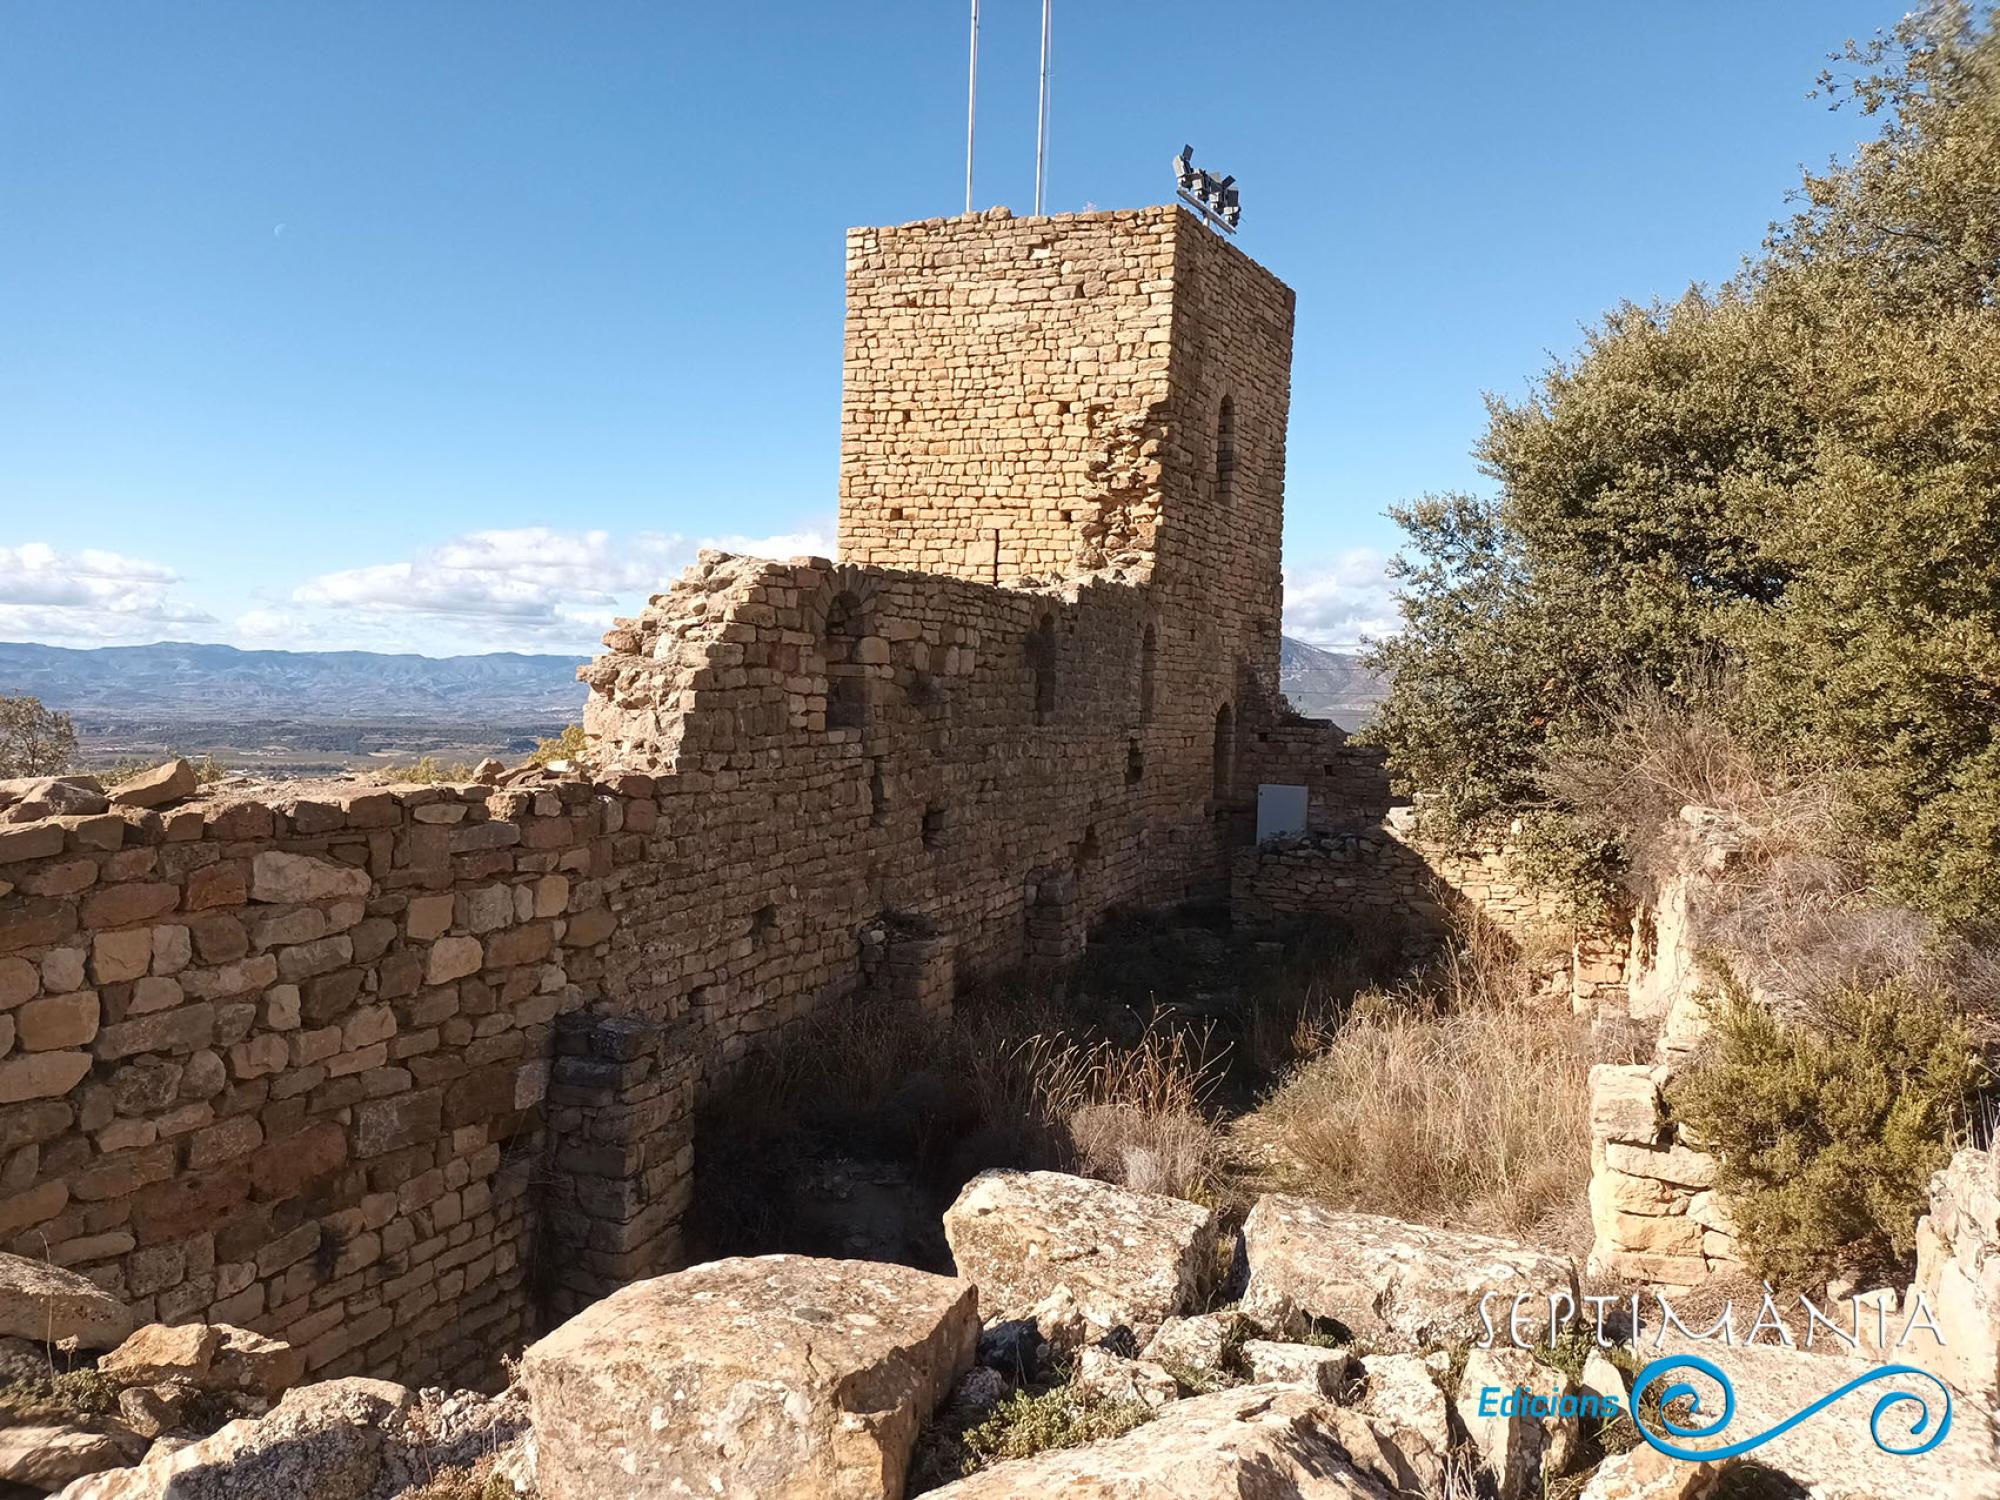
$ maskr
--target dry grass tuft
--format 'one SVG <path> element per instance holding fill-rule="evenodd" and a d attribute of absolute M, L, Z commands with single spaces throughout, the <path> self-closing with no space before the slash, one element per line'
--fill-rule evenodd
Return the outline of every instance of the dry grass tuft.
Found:
<path fill-rule="evenodd" d="M 1001 1166 L 1063 1170 L 1202 1202 L 1215 1201 L 1223 1153 L 1208 1103 L 1221 1067 L 1201 1036 L 1150 1026 L 1131 1044 L 1115 1043 L 1081 1024 L 1049 992 L 1025 990 L 963 1001 L 950 1021 L 862 998 L 806 1017 L 738 1065 L 704 1103 L 696 1181 L 696 1234 L 703 1245 L 723 1254 L 805 1246 L 782 1189 L 801 1160 L 817 1152 L 907 1163 L 940 1210 L 978 1170 Z"/>
<path fill-rule="evenodd" d="M 1523 1238 L 1581 1255 L 1590 1241 L 1584 1194 L 1589 1176 L 1588 1027 L 1566 1011 L 1529 999 L 1534 978 L 1528 964 L 1478 933 L 1424 977 L 1395 992 L 1365 995 L 1323 1038 L 1319 1052 L 1294 1072 L 1263 1108 L 1291 1160 L 1293 1187 L 1341 1207 L 1419 1222 Z"/>

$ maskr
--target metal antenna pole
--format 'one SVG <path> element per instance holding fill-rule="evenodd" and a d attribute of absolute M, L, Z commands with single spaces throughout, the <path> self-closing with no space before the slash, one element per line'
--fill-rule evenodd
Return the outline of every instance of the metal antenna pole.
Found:
<path fill-rule="evenodd" d="M 977 63 L 979 34 L 979 0 L 971 0 L 970 46 L 965 182 L 965 213 L 973 213 L 973 174 Z"/>
<path fill-rule="evenodd" d="M 1042 215 L 1049 100 L 1049 67 L 1052 0 L 1043 0 L 1041 49 L 1040 88 L 1038 107 L 1037 154 L 1034 211 L 1036 216 Z"/>

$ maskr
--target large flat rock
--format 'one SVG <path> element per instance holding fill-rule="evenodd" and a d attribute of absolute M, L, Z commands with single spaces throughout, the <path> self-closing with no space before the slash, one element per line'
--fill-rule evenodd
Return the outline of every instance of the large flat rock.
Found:
<path fill-rule="evenodd" d="M 1991 1411 L 1957 1391 L 1952 1396 L 1951 1427 L 1938 1447 L 1917 1455 L 1890 1453 L 1877 1443 L 1875 1432 L 1892 1447 L 1913 1448 L 1935 1431 L 1945 1409 L 1940 1388 L 1919 1376 L 1881 1376 L 1744 1456 L 1783 1473 L 1819 1500 L 2000 1500 L 2000 1466 Z M 1708 1438 L 1668 1438 L 1676 1446 L 1705 1451 L 1736 1443 L 1771 1429 L 1848 1381 L 1882 1370 L 1882 1365 L 1865 1357 L 1809 1352 L 1772 1343 L 1730 1346 L 1671 1333 L 1658 1345 L 1649 1331 L 1635 1351 L 1643 1364 L 1674 1356 L 1699 1356 L 1724 1370 L 1735 1392 L 1737 1410 L 1728 1425 Z M 1684 1425 L 1706 1424 L 1723 1411 L 1720 1387 L 1700 1370 L 1683 1370 L 1651 1384 L 1655 1394 L 1666 1384 L 1687 1382 L 1701 1400 L 1701 1411 Z M 1911 1436 L 1919 1408 L 1908 1401 L 1889 1406 L 1871 1433 L 1871 1412 L 1892 1391 L 1923 1396 L 1930 1420 L 1921 1436 Z"/>
<path fill-rule="evenodd" d="M 1300 1198 L 1273 1194 L 1259 1199 L 1242 1228 L 1242 1247 L 1248 1274 L 1242 1305 L 1251 1317 L 1277 1322 L 1293 1312 L 1337 1322 L 1378 1347 L 1416 1348 L 1480 1342 L 1485 1332 L 1480 1316 L 1481 1297 L 1494 1293 L 1486 1307 L 1501 1340 L 1508 1339 L 1507 1320 L 1517 1293 L 1531 1297 L 1521 1314 L 1522 1330 L 1546 1331 L 1549 1294 L 1567 1295 L 1576 1308 L 1577 1277 L 1570 1261 L 1526 1245 L 1496 1237 L 1417 1226 L 1394 1219 L 1339 1211 Z"/>
<path fill-rule="evenodd" d="M 1165 1408 L 1156 1419 L 1118 1438 L 1001 1464 L 931 1492 L 927 1500 L 1215 1500 L 1388 1500 L 1391 1491 L 1355 1468 L 1337 1432 L 1338 1408 L 1308 1392 L 1282 1385 L 1250 1385 L 1182 1401 Z"/>
<path fill-rule="evenodd" d="M 532 1404 L 541 1500 L 653 1500 L 697 1496 L 720 1500 L 893 1500 L 901 1495 L 917 1430 L 972 1362 L 979 1331 L 977 1294 L 971 1283 L 888 1264 L 781 1255 L 723 1260 L 627 1286 L 579 1314 L 526 1351 L 521 1378 Z"/>
<path fill-rule="evenodd" d="M 1066 1288 L 1087 1321 L 1104 1331 L 1127 1325 L 1143 1346 L 1167 1318 L 1190 1307 L 1210 1278 L 1215 1264 L 1217 1229 L 1214 1211 L 1185 1201 L 1059 1173 L 999 1170 L 983 1173 L 967 1185 L 943 1218 L 946 1236 L 958 1273 L 977 1284 L 986 1318 L 1024 1318 L 1058 1287 Z"/>
<path fill-rule="evenodd" d="M 294 1388 L 262 1419 L 232 1421 L 210 1436 L 174 1451 L 158 1445 L 137 1466 L 108 1470 L 77 1481 L 61 1492 L 59 1500 L 334 1500 L 362 1500 L 372 1494 L 382 1473 L 385 1424 L 414 1401 L 411 1391 L 390 1382 L 347 1377 Z"/>
<path fill-rule="evenodd" d="M 111 1349 L 133 1332 L 134 1314 L 120 1301 L 82 1275 L 24 1257 L 0 1253 L 0 1337 L 16 1337 L 43 1344 L 72 1340 L 85 1349 Z"/>

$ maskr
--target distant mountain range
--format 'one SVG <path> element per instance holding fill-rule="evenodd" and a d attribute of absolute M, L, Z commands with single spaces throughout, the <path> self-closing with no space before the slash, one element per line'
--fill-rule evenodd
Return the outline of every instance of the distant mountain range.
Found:
<path fill-rule="evenodd" d="M 1280 687 L 1295 708 L 1309 717 L 1329 718 L 1349 729 L 1357 728 L 1369 717 L 1386 692 L 1386 681 L 1366 667 L 1361 657 L 1320 648 L 1286 636 L 1281 641 Z"/>
<path fill-rule="evenodd" d="M 31 695 L 48 705 L 99 723 L 281 719 L 295 723 L 567 722 L 579 716 L 586 692 L 574 675 L 584 657 L 503 653 L 447 657 L 361 652 L 246 651 L 223 645 L 165 642 L 82 650 L 0 642 L 0 695 Z M 1281 651 L 1281 686 L 1301 713 L 1348 722 L 1366 716 L 1383 694 L 1382 683 L 1354 657 L 1285 637 Z"/>
<path fill-rule="evenodd" d="M 572 720 L 580 713 L 587 689 L 574 676 L 584 657 L 503 653 L 433 658 L 410 653 L 246 651 L 222 645 L 163 642 L 79 650 L 35 644 L 0 643 L 0 695 L 31 695 L 52 707 L 96 720 L 235 717 L 339 722 L 357 720 Z"/>

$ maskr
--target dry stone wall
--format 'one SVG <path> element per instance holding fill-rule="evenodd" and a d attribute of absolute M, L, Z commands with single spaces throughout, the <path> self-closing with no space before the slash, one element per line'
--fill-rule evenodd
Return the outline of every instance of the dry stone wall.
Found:
<path fill-rule="evenodd" d="M 537 1224 L 528 1188 L 551 1144 L 543 1118 L 556 1016 L 599 995 L 611 931 L 613 871 L 657 811 L 648 777 L 610 784 L 569 781 L 530 791 L 481 787 L 311 790 L 275 800 L 205 799 L 156 812 L 131 809 L 0 827 L 0 1243 L 11 1252 L 83 1271 L 153 1321 L 226 1321 L 289 1340 L 318 1375 L 393 1372 L 411 1379 L 472 1378 L 531 1325 L 530 1268 Z M 686 1090 L 658 1123 L 685 1156 Z"/>
<path fill-rule="evenodd" d="M 1393 922 L 1405 928 L 1417 943 L 1444 938 L 1467 912 L 1476 913 L 1515 941 L 1580 1013 L 1594 1014 L 1613 1001 L 1623 1009 L 1630 941 L 1623 924 L 1580 922 L 1562 896 L 1522 875 L 1512 844 L 1502 838 L 1465 846 L 1431 842 L 1419 836 L 1413 808 L 1401 807 L 1368 818 L 1366 797 L 1346 793 L 1346 787 L 1367 785 L 1353 764 L 1362 754 L 1343 747 L 1324 754 L 1318 787 L 1295 771 L 1291 781 L 1310 788 L 1308 831 L 1258 843 L 1240 843 L 1232 855 L 1231 909 L 1233 921 L 1250 926 L 1327 914 L 1362 923 Z"/>

